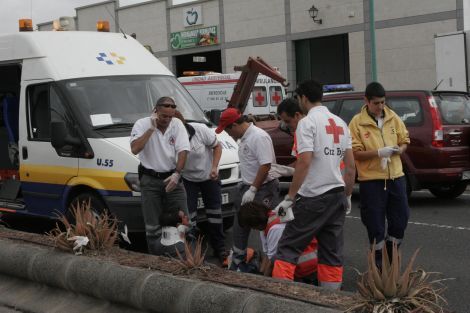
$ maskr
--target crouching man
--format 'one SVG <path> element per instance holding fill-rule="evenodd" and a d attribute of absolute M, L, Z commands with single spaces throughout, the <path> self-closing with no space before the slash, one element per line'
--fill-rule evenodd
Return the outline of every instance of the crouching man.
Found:
<path fill-rule="evenodd" d="M 285 223 L 281 222 L 280 217 L 276 213 L 266 206 L 252 202 L 244 205 L 240 209 L 238 213 L 238 218 L 239 224 L 243 227 L 247 227 L 260 231 L 260 237 L 264 254 L 262 258 L 261 270 L 265 276 L 271 276 L 273 262 L 271 262 L 277 250 L 279 240 L 285 228 Z M 317 240 L 314 238 L 304 250 L 298 259 L 294 274 L 295 280 L 304 282 L 311 281 L 313 275 L 317 270 Z"/>

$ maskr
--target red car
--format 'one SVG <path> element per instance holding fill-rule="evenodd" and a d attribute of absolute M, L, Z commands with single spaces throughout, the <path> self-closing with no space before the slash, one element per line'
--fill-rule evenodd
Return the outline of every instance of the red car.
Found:
<path fill-rule="evenodd" d="M 408 91 L 387 91 L 387 104 L 399 115 L 406 125 L 410 135 L 411 142 L 402 159 L 408 184 L 408 193 L 411 194 L 412 190 L 429 189 L 432 194 L 440 198 L 455 198 L 461 195 L 466 189 L 470 181 L 470 97 L 468 93 L 462 92 L 418 90 Z M 347 124 L 358 113 L 364 104 L 363 93 L 355 92 L 327 94 L 323 99 L 323 105 L 327 106 L 332 113 L 339 115 Z M 287 164 L 293 161 L 291 154 L 292 142 L 292 136 L 280 129 L 278 121 L 256 122 L 258 126 L 263 128 L 272 136 L 278 163 Z"/>

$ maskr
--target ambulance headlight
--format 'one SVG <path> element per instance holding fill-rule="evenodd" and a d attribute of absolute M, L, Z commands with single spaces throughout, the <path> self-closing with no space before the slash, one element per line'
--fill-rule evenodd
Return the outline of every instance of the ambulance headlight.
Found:
<path fill-rule="evenodd" d="M 126 173 L 125 177 L 124 178 L 125 181 L 128 186 L 132 191 L 139 192 L 141 191 L 140 186 L 140 181 L 137 173 Z"/>

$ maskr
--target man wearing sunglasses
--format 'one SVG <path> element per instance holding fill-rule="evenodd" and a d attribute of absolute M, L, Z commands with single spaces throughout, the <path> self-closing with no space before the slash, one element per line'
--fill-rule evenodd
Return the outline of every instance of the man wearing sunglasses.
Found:
<path fill-rule="evenodd" d="M 186 192 L 180 178 L 185 164 L 187 153 L 191 150 L 186 130 L 182 122 L 178 119 L 173 119 L 177 107 L 172 97 L 162 97 L 157 101 L 151 116 L 140 119 L 135 123 L 131 133 L 130 143 L 132 153 L 138 156 L 140 160 L 139 171 L 143 214 L 149 253 L 158 255 L 162 253 L 158 248 L 158 242 L 161 236 L 161 229 L 159 218 L 163 210 L 177 212 L 181 210 L 188 216 L 186 197 Z"/>

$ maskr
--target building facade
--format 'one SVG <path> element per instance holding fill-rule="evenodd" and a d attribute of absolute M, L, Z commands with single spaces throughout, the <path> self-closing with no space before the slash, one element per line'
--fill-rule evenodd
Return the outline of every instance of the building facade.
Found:
<path fill-rule="evenodd" d="M 249 56 L 260 56 L 269 64 L 278 68 L 294 87 L 299 80 L 314 78 L 324 83 L 350 83 L 358 90 L 363 90 L 372 79 L 371 62 L 370 7 L 369 0 L 198 0 L 174 6 L 171 0 L 154 0 L 120 8 L 117 0 L 76 8 L 76 24 L 79 30 L 94 30 L 97 20 L 109 20 L 112 31 L 123 31 L 128 34 L 135 33 L 142 44 L 151 46 L 155 55 L 179 77 L 186 71 L 199 71 L 233 72 L 233 66 L 245 64 Z M 434 34 L 464 30 L 464 0 L 374 0 L 377 79 L 388 89 L 433 89 L 436 84 L 436 70 L 434 44 Z M 38 24 L 40 30 L 51 29 L 51 23 Z M 315 21 L 308 10 L 317 8 Z"/>

